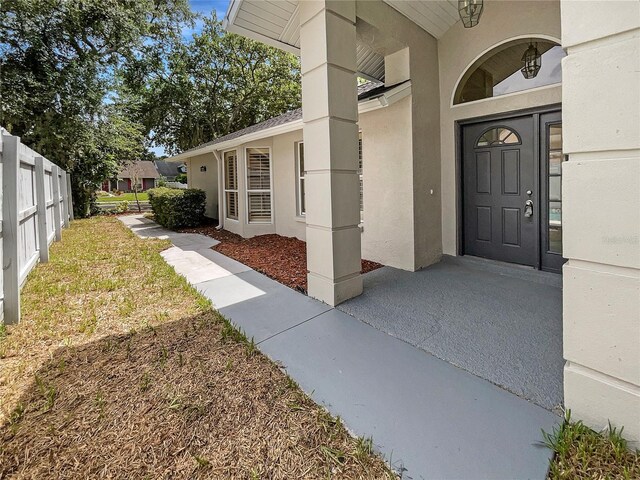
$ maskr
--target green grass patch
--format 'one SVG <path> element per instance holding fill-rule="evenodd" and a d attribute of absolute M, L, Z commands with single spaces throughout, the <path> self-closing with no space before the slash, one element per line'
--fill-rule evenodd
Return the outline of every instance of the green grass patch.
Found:
<path fill-rule="evenodd" d="M 0 329 L 0 439 L 0 478 L 93 478 L 97 475 L 112 478 L 317 478 L 368 479 L 397 478 L 374 452 L 371 440 L 352 438 L 341 423 L 316 404 L 248 339 L 164 261 L 159 252 L 170 246 L 169 241 L 138 238 L 114 217 L 100 217 L 75 221 L 63 233 L 63 240 L 52 245 L 49 264 L 39 264 L 30 274 L 22 292 L 23 314 L 21 323 Z"/>
<path fill-rule="evenodd" d="M 101 195 L 97 197 L 97 202 L 102 203 L 107 203 L 124 201 L 135 202 L 135 193 L 125 193 L 115 196 L 105 195 Z M 137 193 L 139 201 L 148 201 L 149 199 L 148 193 L 144 192 Z"/>
<path fill-rule="evenodd" d="M 604 432 L 598 433 L 584 425 L 581 421 L 573 422 L 568 411 L 564 423 L 549 433 L 543 431 L 544 444 L 555 452 L 555 456 L 550 466 L 549 480 L 591 480 L 610 479 L 631 480 L 640 478 L 640 453 L 629 449 L 628 443 L 622 436 L 623 430 L 611 426 Z"/>

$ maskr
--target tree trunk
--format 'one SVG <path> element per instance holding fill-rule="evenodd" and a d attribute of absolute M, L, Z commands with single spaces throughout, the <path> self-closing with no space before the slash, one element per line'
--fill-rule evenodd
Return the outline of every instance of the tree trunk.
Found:
<path fill-rule="evenodd" d="M 134 187 L 134 194 L 138 210 L 139 213 L 141 213 L 141 208 L 140 203 L 138 197 L 138 195 L 137 180 L 134 184 L 133 189 Z"/>

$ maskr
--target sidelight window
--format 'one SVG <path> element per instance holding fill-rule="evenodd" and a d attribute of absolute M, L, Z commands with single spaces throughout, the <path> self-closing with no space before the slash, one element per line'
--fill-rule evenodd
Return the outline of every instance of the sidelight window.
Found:
<path fill-rule="evenodd" d="M 565 158 L 562 151 L 562 124 L 555 124 L 548 127 L 547 138 L 548 152 L 547 150 L 548 172 L 548 223 L 547 227 L 548 235 L 548 240 L 547 251 L 553 253 L 562 254 L 562 222 L 561 165 Z"/>

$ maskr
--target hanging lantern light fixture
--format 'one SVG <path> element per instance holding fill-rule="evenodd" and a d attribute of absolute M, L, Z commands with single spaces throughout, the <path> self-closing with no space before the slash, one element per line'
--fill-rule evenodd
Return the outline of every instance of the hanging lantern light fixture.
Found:
<path fill-rule="evenodd" d="M 524 53 L 522 57 L 522 61 L 524 65 L 521 70 L 521 71 L 525 79 L 531 79 L 535 78 L 540 70 L 541 66 L 541 56 L 537 48 L 537 44 L 530 43 L 529 47 L 527 49 Z"/>
<path fill-rule="evenodd" d="M 483 0 L 458 0 L 458 5 L 459 15 L 465 28 L 469 28 L 473 27 L 478 24 L 480 18 L 483 11 Z"/>

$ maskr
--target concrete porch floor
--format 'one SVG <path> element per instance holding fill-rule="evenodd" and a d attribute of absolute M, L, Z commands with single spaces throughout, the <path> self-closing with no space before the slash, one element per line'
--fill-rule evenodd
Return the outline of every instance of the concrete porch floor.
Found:
<path fill-rule="evenodd" d="M 562 304 L 561 275 L 536 271 L 528 268 L 468 257 L 444 257 L 442 262 L 417 272 L 409 272 L 386 267 L 364 275 L 364 294 L 342 304 L 338 308 L 372 326 L 502 387 L 549 410 L 563 404 Z"/>
<path fill-rule="evenodd" d="M 560 419 L 554 414 L 491 383 L 344 313 L 292 290 L 210 249 L 215 240 L 195 234 L 179 234 L 166 230 L 139 216 L 120 217 L 124 223 L 141 237 L 169 238 L 175 245 L 163 253 L 164 259 L 214 303 L 217 309 L 256 342 L 260 350 L 284 368 L 306 393 L 332 413 L 341 417 L 349 430 L 358 436 L 372 437 L 376 448 L 405 479 L 545 479 L 551 452 L 541 444 L 541 428 L 549 432 Z"/>

